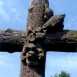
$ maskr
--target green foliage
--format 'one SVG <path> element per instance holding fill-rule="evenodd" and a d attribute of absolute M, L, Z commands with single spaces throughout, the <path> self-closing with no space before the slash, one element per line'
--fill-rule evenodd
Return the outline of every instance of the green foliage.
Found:
<path fill-rule="evenodd" d="M 53 76 L 50 77 L 70 77 L 70 74 L 63 71 L 62 70 L 60 74 L 56 74 Z"/>

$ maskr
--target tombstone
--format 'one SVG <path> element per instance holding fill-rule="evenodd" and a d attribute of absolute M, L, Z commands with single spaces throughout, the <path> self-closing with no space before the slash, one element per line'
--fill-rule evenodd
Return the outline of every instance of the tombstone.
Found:
<path fill-rule="evenodd" d="M 45 77 L 45 69 L 46 53 L 48 51 L 54 51 L 73 52 L 77 50 L 76 48 L 77 44 L 77 31 L 67 30 L 63 30 L 64 26 L 63 21 L 64 23 L 65 14 L 58 15 L 54 15 L 54 12 L 49 8 L 49 4 L 48 0 L 31 0 L 31 4 L 29 9 L 28 10 L 29 14 L 28 12 L 27 29 L 26 31 L 21 31 L 9 29 L 5 30 L 6 31 L 0 30 L 0 51 L 6 51 L 11 53 L 13 52 L 17 52 L 17 51 L 21 52 L 21 68 L 20 77 Z"/>

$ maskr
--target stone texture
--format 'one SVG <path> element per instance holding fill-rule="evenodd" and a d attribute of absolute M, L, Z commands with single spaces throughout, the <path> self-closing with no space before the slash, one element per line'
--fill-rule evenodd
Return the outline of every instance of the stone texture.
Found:
<path fill-rule="evenodd" d="M 63 24 L 65 16 L 64 14 L 62 15 L 57 15 L 53 16 L 44 24 L 42 29 L 45 30 L 51 31 L 52 33 L 52 31 L 56 32 L 62 30 L 63 30 L 64 26 Z"/>
<path fill-rule="evenodd" d="M 73 50 L 74 51 L 72 52 L 77 51 L 77 31 L 73 31 L 63 30 L 64 24 L 63 25 L 65 15 L 64 14 L 62 15 L 58 15 L 52 16 L 54 15 L 52 10 L 49 8 L 49 4 L 48 0 L 32 0 L 31 5 L 28 11 L 29 11 L 27 27 L 27 30 L 25 32 L 19 31 L 15 31 L 11 29 L 7 29 L 6 31 L 0 31 L 0 50 L 8 50 L 9 52 L 13 52 L 17 50 L 22 50 L 21 57 L 21 68 L 20 77 L 45 77 L 45 65 L 46 55 L 46 51 L 50 50 L 54 51 L 52 50 L 61 51 L 65 51 L 65 50 L 69 52 L 69 51 Z"/>

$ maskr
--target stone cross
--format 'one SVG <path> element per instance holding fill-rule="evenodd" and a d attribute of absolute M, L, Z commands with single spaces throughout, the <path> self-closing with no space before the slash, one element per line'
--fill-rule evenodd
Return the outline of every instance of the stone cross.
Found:
<path fill-rule="evenodd" d="M 19 52 L 17 51 L 21 52 L 21 66 L 20 77 L 45 77 L 45 69 L 46 53 L 48 51 L 54 51 L 71 52 L 75 52 L 77 51 L 76 46 L 77 48 L 77 31 L 63 30 L 64 26 L 63 24 L 64 20 L 65 14 L 58 15 L 54 15 L 53 10 L 49 8 L 49 4 L 48 0 L 31 0 L 31 4 L 29 9 L 28 10 L 29 14 L 28 12 L 28 16 L 27 29 L 26 31 L 19 31 L 10 29 L 4 30 L 6 31 L 0 30 L 0 51 L 6 51 L 11 53 L 14 52 Z"/>

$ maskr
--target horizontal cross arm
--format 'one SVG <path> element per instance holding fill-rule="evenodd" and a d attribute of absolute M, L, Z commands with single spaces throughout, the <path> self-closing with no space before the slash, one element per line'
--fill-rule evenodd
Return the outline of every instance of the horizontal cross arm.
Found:
<path fill-rule="evenodd" d="M 76 48 L 77 44 L 77 31 L 63 30 L 63 31 L 52 33 L 48 33 L 46 37 L 43 42 L 40 43 L 44 46 L 44 49 L 45 47 L 47 51 L 58 51 L 71 52 L 71 51 L 76 52 L 77 50 Z"/>
<path fill-rule="evenodd" d="M 48 51 L 74 51 L 72 52 L 76 51 L 77 39 L 77 31 L 75 31 L 63 30 L 63 31 L 52 33 L 48 33 L 46 37 L 41 43 L 46 49 Z M 25 31 L 20 31 L 14 30 L 11 32 L 5 31 L 1 30 L 3 31 L 0 30 L 0 51 L 17 52 L 15 51 L 20 52 L 21 52 L 21 51 L 26 39 L 26 35 Z"/>
<path fill-rule="evenodd" d="M 26 36 L 26 35 L 25 31 L 9 30 L 11 29 L 5 31 L 1 30 L 0 31 L 0 51 L 5 52 L 5 51 L 8 52 L 20 52 L 22 49 L 22 47 L 24 43 Z"/>

